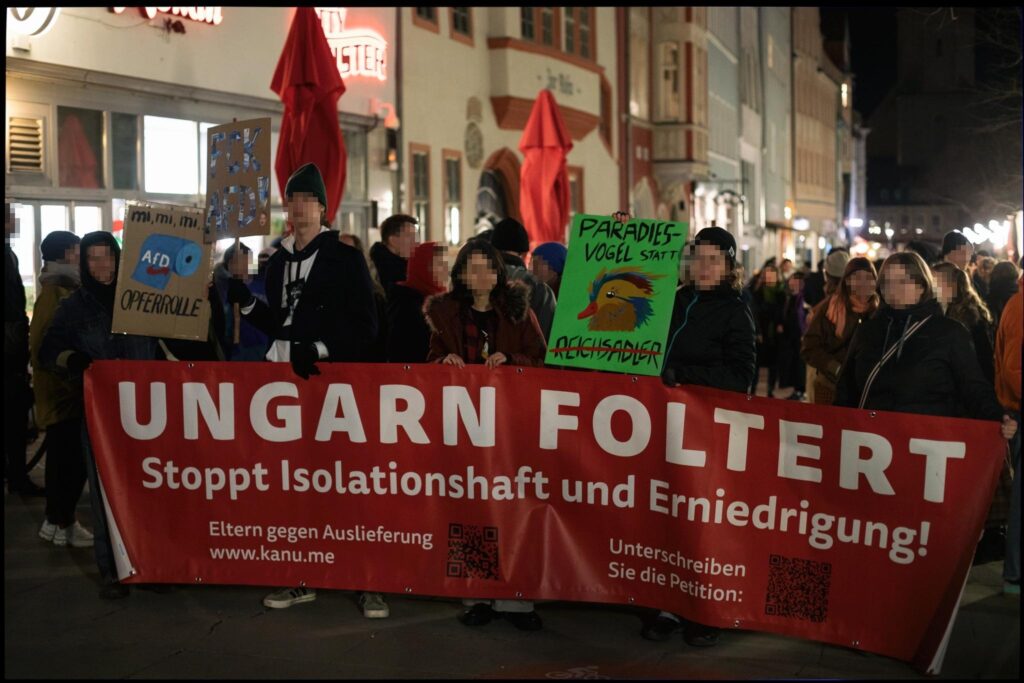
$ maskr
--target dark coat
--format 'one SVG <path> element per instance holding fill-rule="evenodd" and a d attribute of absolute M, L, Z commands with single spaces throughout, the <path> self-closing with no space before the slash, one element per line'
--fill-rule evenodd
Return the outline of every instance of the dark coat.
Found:
<path fill-rule="evenodd" d="M 339 241 L 338 232 L 331 230 L 320 233 L 303 251 L 317 249 L 317 254 L 299 298 L 290 328 L 290 340 L 311 344 L 320 341 L 328 348 L 328 362 L 358 362 L 368 360 L 372 344 L 378 329 L 377 310 L 368 268 L 364 257 L 358 250 Z M 281 304 L 285 269 L 292 255 L 283 247 L 272 255 L 267 264 L 266 289 L 268 305 L 257 298 L 254 309 L 245 317 L 272 339 L 285 339 L 282 329 L 288 312 Z"/>
<path fill-rule="evenodd" d="M 834 405 L 857 408 L 865 383 L 884 352 L 896 346 L 897 351 L 881 368 L 870 388 L 864 407 L 868 409 L 952 417 L 1000 420 L 1003 412 L 996 398 L 993 386 L 982 375 L 968 331 L 959 323 L 943 316 L 941 308 L 934 299 L 907 309 L 897 310 L 885 305 L 869 320 L 862 323 L 852 339 L 840 376 Z M 901 343 L 905 329 L 931 315 L 915 334 Z"/>
<path fill-rule="evenodd" d="M 18 259 L 8 243 L 5 247 L 5 330 L 4 349 L 5 373 L 9 375 L 14 372 L 26 375 L 29 359 L 29 323 L 26 311 L 26 296 L 19 269 Z"/>
<path fill-rule="evenodd" d="M 80 381 L 82 374 L 75 375 L 68 373 L 67 360 L 72 352 L 81 352 L 93 360 L 152 360 L 163 357 L 158 350 L 157 338 L 134 335 L 111 333 L 112 319 L 111 314 L 87 288 L 81 286 L 61 302 L 43 339 L 39 354 L 39 360 L 43 367 Z"/>
<path fill-rule="evenodd" d="M 388 336 L 386 346 L 386 362 L 426 363 L 430 347 L 430 329 L 424 315 L 423 309 L 425 297 L 419 290 L 403 285 L 397 285 L 392 289 L 387 305 Z"/>
<path fill-rule="evenodd" d="M 497 316 L 497 327 L 494 352 L 502 352 L 507 358 L 507 364 L 543 367 L 546 350 L 546 344 L 535 315 L 529 306 L 529 294 L 525 286 L 517 283 L 509 285 L 506 293 L 494 306 Z M 454 353 L 465 359 L 466 355 L 464 333 L 469 306 L 456 301 L 450 294 L 440 294 L 427 299 L 423 310 L 431 331 L 428 361 L 440 362 L 449 354 Z"/>
<path fill-rule="evenodd" d="M 756 326 L 756 334 L 762 338 L 757 344 L 757 363 L 759 367 L 773 367 L 777 361 L 779 338 L 777 326 L 783 323 L 783 317 L 785 298 L 785 291 L 777 287 L 773 299 L 769 300 L 767 292 L 768 286 L 752 291 L 752 303 L 750 307 Z"/>
<path fill-rule="evenodd" d="M 839 372 L 846 357 L 850 342 L 859 326 L 867 319 L 867 312 L 864 318 L 848 307 L 846 313 L 844 329 L 841 336 L 837 336 L 835 326 L 827 317 L 827 310 L 831 298 L 826 298 L 813 309 L 810 322 L 801 343 L 801 357 L 807 365 L 817 370 L 814 381 L 815 403 L 830 405 L 833 401 Z"/>
<path fill-rule="evenodd" d="M 389 297 L 395 283 L 406 280 L 408 260 L 391 252 L 382 242 L 377 242 L 370 248 L 370 257 L 376 267 L 380 283 Z"/>
<path fill-rule="evenodd" d="M 739 293 L 726 283 L 709 292 L 701 292 L 691 286 L 680 289 L 676 295 L 663 374 L 666 380 L 746 393 L 753 382 L 756 370 L 755 328 L 750 312 Z"/>

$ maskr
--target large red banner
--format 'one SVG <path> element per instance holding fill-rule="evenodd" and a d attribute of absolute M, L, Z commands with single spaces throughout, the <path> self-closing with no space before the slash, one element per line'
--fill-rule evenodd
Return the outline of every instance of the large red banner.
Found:
<path fill-rule="evenodd" d="M 87 417 L 122 576 L 126 581 L 306 586 L 445 596 L 604 602 L 661 608 L 713 626 L 766 631 L 853 647 L 937 668 L 999 473 L 1004 445 L 996 423 L 814 406 L 693 387 L 665 388 L 657 378 L 545 369 L 328 364 L 310 381 L 297 379 L 286 364 L 244 363 L 96 362 L 86 374 Z"/>

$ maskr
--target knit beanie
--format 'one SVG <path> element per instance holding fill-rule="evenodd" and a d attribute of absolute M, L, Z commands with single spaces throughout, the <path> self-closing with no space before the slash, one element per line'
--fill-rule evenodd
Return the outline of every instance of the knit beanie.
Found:
<path fill-rule="evenodd" d="M 940 258 L 944 258 L 949 253 L 964 245 L 970 244 L 969 240 L 962 233 L 955 231 L 950 231 L 944 236 Z"/>
<path fill-rule="evenodd" d="M 731 267 L 735 266 L 736 250 L 736 242 L 733 236 L 729 232 L 722 228 L 718 227 L 706 227 L 697 233 L 694 242 L 696 244 L 709 244 L 718 247 L 726 256 Z"/>
<path fill-rule="evenodd" d="M 291 175 L 286 184 L 285 195 L 290 198 L 296 192 L 304 192 L 315 195 L 323 206 L 328 209 L 325 184 L 319 169 L 314 163 L 310 162 L 300 167 Z"/>
<path fill-rule="evenodd" d="M 61 261 L 65 256 L 67 250 L 80 243 L 80 238 L 72 232 L 60 230 L 48 233 L 40 245 L 41 257 L 44 262 L 49 261 L 54 262 Z"/>
<path fill-rule="evenodd" d="M 529 252 L 530 250 L 528 233 L 521 223 L 511 218 L 505 218 L 495 226 L 491 243 L 498 251 L 509 251 L 518 254 Z"/>
<path fill-rule="evenodd" d="M 567 248 L 559 242 L 546 242 L 535 248 L 533 252 L 534 257 L 540 256 L 546 264 L 561 277 L 564 269 L 567 253 Z"/>

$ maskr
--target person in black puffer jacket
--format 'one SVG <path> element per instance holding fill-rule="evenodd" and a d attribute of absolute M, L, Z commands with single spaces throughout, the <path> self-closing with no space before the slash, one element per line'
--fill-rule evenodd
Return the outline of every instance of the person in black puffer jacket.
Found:
<path fill-rule="evenodd" d="M 689 266 L 688 282 L 677 292 L 662 377 L 666 385 L 692 384 L 745 393 L 753 383 L 756 370 L 756 338 L 755 325 L 749 310 L 741 298 L 742 279 L 738 278 L 735 269 L 736 242 L 723 228 L 711 227 L 701 230 L 696 236 Z M 717 642 L 719 629 L 688 621 L 664 610 L 652 619 L 647 620 L 640 634 L 647 640 L 666 641 L 675 630 L 682 629 L 684 639 L 690 646 L 703 647 L 713 646 Z"/>
<path fill-rule="evenodd" d="M 960 323 L 945 316 L 934 294 L 934 283 L 925 263 L 915 252 L 900 252 L 886 259 L 879 277 L 879 286 L 884 302 L 874 317 L 862 324 L 854 336 L 841 371 L 834 405 L 917 414 L 1002 421 L 1004 438 L 1012 438 L 1017 426 L 999 405 L 992 384 L 985 380 L 975 354 L 970 334 Z"/>

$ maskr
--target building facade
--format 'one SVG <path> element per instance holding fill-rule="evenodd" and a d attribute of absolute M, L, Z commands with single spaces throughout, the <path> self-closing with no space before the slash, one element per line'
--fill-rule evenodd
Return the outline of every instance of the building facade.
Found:
<path fill-rule="evenodd" d="M 794 200 L 792 176 L 792 124 L 793 120 L 791 10 L 787 7 L 762 7 L 758 9 L 762 52 L 761 64 L 764 88 L 764 135 L 762 172 L 764 192 L 764 225 L 766 229 L 762 241 L 764 258 L 783 254 L 783 244 L 793 242 L 785 237 L 792 232 Z"/>

